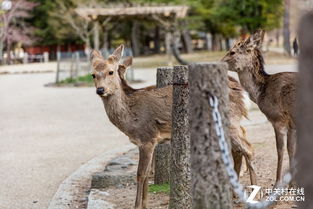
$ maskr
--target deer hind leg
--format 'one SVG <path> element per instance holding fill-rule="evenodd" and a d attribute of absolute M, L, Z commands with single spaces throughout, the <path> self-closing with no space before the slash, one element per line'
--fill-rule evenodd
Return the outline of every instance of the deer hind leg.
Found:
<path fill-rule="evenodd" d="M 251 185 L 257 185 L 257 179 L 256 174 L 254 168 L 252 164 L 252 155 L 247 153 L 244 153 L 244 155 L 246 162 L 247 167 L 249 171 Z"/>
<path fill-rule="evenodd" d="M 147 207 L 148 186 L 148 177 L 151 166 L 151 163 L 155 146 L 155 143 L 148 143 L 141 145 L 139 148 L 139 163 L 137 173 L 137 192 L 136 196 L 135 209 L 146 209 Z"/>
<path fill-rule="evenodd" d="M 155 169 L 155 152 L 154 152 L 151 162 L 151 166 L 149 174 L 149 177 L 154 177 Z"/>
<path fill-rule="evenodd" d="M 296 130 L 291 128 L 288 129 L 287 138 L 287 147 L 289 158 L 290 171 L 292 174 L 292 176 L 294 176 L 295 166 L 295 160 L 296 142 Z M 290 187 L 295 187 L 295 182 L 293 179 L 290 183 Z"/>
<path fill-rule="evenodd" d="M 284 145 L 285 129 L 283 126 L 279 125 L 274 125 L 274 128 L 276 140 L 276 145 L 278 158 L 277 165 L 276 179 L 275 188 L 281 182 L 282 176 L 282 167 L 284 151 Z"/>
<path fill-rule="evenodd" d="M 247 167 L 248 171 L 249 169 L 250 181 L 252 185 L 257 185 L 257 177 L 255 172 L 254 167 L 252 163 L 253 151 L 252 145 L 248 142 L 246 134 L 246 130 L 242 127 L 241 128 L 242 132 L 242 136 L 241 138 L 242 140 L 245 144 L 245 152 L 242 154 L 244 155 Z"/>
<path fill-rule="evenodd" d="M 239 179 L 240 175 L 240 174 L 242 162 L 242 157 L 243 157 L 242 153 L 238 152 L 232 151 L 232 154 L 234 162 L 234 169 L 236 172 L 238 176 Z"/>
<path fill-rule="evenodd" d="M 241 153 L 244 157 L 246 162 L 247 168 L 248 171 L 249 169 L 250 181 L 252 185 L 257 185 L 257 179 L 255 171 L 252 163 L 253 151 L 252 145 L 248 142 L 246 135 L 246 131 L 241 125 L 239 131 L 240 147 L 240 151 Z"/>

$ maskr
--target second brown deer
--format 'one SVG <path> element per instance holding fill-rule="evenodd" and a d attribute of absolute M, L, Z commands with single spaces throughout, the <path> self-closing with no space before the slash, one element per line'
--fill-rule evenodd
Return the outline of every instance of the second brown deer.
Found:
<path fill-rule="evenodd" d="M 108 117 L 113 124 L 129 137 L 130 141 L 139 147 L 139 163 L 137 173 L 137 191 L 136 196 L 135 209 L 147 208 L 148 184 L 148 176 L 151 164 L 153 153 L 156 145 L 171 138 L 172 112 L 172 86 L 161 88 L 150 87 L 142 89 L 133 89 L 127 83 L 124 77 L 124 71 L 132 64 L 131 59 L 126 59 L 121 65 L 119 63 L 121 59 L 124 46 L 119 46 L 108 59 L 104 59 L 98 51 L 93 51 L 91 55 L 91 61 L 93 70 L 92 75 L 94 79 L 97 94 L 101 97 Z M 252 184 L 256 184 L 256 176 L 251 162 L 252 154 L 252 147 L 246 139 L 244 130 L 240 125 L 240 121 L 246 113 L 242 98 L 242 90 L 239 84 L 235 80 L 230 79 L 229 83 L 230 89 L 231 113 L 231 141 L 236 171 L 239 173 L 243 155 L 248 165 Z"/>
<path fill-rule="evenodd" d="M 264 69 L 264 61 L 262 53 L 262 44 L 264 36 L 264 30 L 260 30 L 244 40 L 237 42 L 229 52 L 225 56 L 222 60 L 229 64 L 229 70 L 237 72 L 239 77 L 240 82 L 244 88 L 249 94 L 250 99 L 257 104 L 261 111 L 265 114 L 267 118 L 272 124 L 275 132 L 277 153 L 278 157 L 276 177 L 276 186 L 282 179 L 282 166 L 284 149 L 284 138 L 287 134 L 287 148 L 289 156 L 290 169 L 293 170 L 295 165 L 294 161 L 296 146 L 296 131 L 294 109 L 295 111 L 296 85 L 296 73 L 288 72 L 279 73 L 271 75 L 267 74 Z M 293 185 L 294 181 L 290 184 Z"/>

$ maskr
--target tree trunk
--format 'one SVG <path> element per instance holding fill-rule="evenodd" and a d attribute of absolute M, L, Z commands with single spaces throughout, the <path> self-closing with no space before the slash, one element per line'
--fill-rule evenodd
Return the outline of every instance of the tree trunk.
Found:
<path fill-rule="evenodd" d="M 279 47 L 280 43 L 280 29 L 277 29 L 276 32 L 276 46 Z"/>
<path fill-rule="evenodd" d="M 216 34 L 212 34 L 212 51 L 218 51 L 218 38 Z"/>
<path fill-rule="evenodd" d="M 172 34 L 168 29 L 166 32 L 165 42 L 166 46 L 167 62 L 167 63 L 169 66 L 173 64 L 172 59 L 171 43 L 172 39 Z"/>
<path fill-rule="evenodd" d="M 104 28 L 103 26 L 103 50 L 106 58 L 109 54 L 109 50 L 108 41 L 108 31 L 105 26 Z"/>
<path fill-rule="evenodd" d="M 4 45 L 2 39 L 0 42 L 0 64 L 3 64 L 3 51 Z"/>
<path fill-rule="evenodd" d="M 139 23 L 137 21 L 133 21 L 131 36 L 131 40 L 133 53 L 134 56 L 138 56 L 140 53 L 140 48 L 138 39 L 139 35 Z"/>
<path fill-rule="evenodd" d="M 230 45 L 230 39 L 229 38 L 225 38 L 225 46 L 227 51 L 229 51 L 231 46 Z"/>
<path fill-rule="evenodd" d="M 205 50 L 212 51 L 212 35 L 210 33 L 206 33 L 205 38 Z"/>
<path fill-rule="evenodd" d="M 169 162 L 170 156 L 170 144 L 169 142 L 157 145 L 156 149 L 155 150 L 155 156 L 154 154 L 155 159 L 154 170 L 155 168 L 154 175 L 154 183 L 157 184 L 161 184 L 168 183 L 169 181 L 169 170 L 170 166 Z M 173 68 L 169 67 L 164 67 L 162 68 L 158 68 L 157 71 L 157 88 L 161 88 L 166 86 L 168 85 L 172 85 L 172 82 Z"/>
<path fill-rule="evenodd" d="M 192 42 L 192 41 L 189 30 L 185 29 L 182 32 L 183 41 L 186 51 L 186 53 L 193 53 Z"/>
<path fill-rule="evenodd" d="M 8 40 L 7 42 L 7 57 L 6 64 L 11 65 L 12 64 L 11 55 L 11 44 Z"/>
<path fill-rule="evenodd" d="M 154 43 L 154 52 L 157 54 L 161 53 L 160 52 L 160 27 L 158 26 L 155 27 Z"/>
<path fill-rule="evenodd" d="M 189 115 L 189 99 L 188 76 L 188 70 L 187 66 L 175 66 L 173 74 L 173 100 L 172 123 L 172 131 L 170 165 L 170 197 L 169 208 L 174 209 L 192 209 L 191 188 L 190 160 L 190 138 Z"/>
<path fill-rule="evenodd" d="M 229 127 L 228 108 L 227 104 L 229 104 L 228 98 L 227 77 L 227 65 L 222 63 L 214 64 L 205 63 L 201 64 L 193 64 L 189 66 L 190 103 L 190 116 L 191 138 L 191 163 L 192 183 L 193 205 L 194 209 L 232 209 L 232 194 L 229 179 L 221 157 L 221 151 L 218 144 L 219 140 L 215 128 L 215 124 L 212 117 L 212 109 L 209 104 L 210 93 L 216 96 L 219 101 L 219 110 L 222 122 L 225 132 L 225 138 L 229 140 Z"/>
<path fill-rule="evenodd" d="M 290 0 L 286 0 L 284 1 L 285 3 L 284 15 L 283 24 L 283 33 L 284 45 L 284 49 L 287 54 L 287 55 L 291 56 L 290 36 Z"/>
<path fill-rule="evenodd" d="M 313 202 L 313 180 L 312 182 L 313 170 L 312 158 L 313 142 L 312 138 L 313 134 L 313 96 L 312 92 L 313 86 L 313 59 L 312 61 L 313 53 L 313 13 L 308 13 L 302 20 L 300 24 L 299 42 L 300 46 L 299 67 L 299 89 L 297 97 L 297 135 L 298 141 L 296 155 L 297 169 L 296 180 L 299 188 L 303 187 L 305 194 L 305 201 L 298 202 L 301 209 L 308 209 L 312 208 Z"/>
<path fill-rule="evenodd" d="M 100 46 L 99 41 L 99 23 L 100 22 L 96 21 L 94 23 L 94 49 L 99 50 Z"/>

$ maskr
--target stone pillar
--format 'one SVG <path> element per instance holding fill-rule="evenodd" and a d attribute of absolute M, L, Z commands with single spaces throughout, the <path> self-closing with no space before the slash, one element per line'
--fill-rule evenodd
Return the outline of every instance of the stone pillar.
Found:
<path fill-rule="evenodd" d="M 219 104 L 219 111 L 221 115 L 221 119 L 225 132 L 225 136 L 229 141 L 229 134 L 228 130 L 230 124 L 228 116 L 228 90 L 227 65 L 223 63 L 202 63 L 189 65 L 190 104 L 190 117 L 191 139 L 191 161 L 193 209 L 232 209 L 232 194 L 230 182 L 221 156 L 221 152 L 218 144 L 219 138 L 216 133 L 215 126 L 212 116 L 212 109 L 209 104 L 210 93 L 218 98 Z"/>
<path fill-rule="evenodd" d="M 156 147 L 154 155 L 155 162 L 154 167 L 154 183 L 157 184 L 161 184 L 168 183 L 169 181 L 169 170 L 170 164 L 169 166 L 170 150 L 170 144 L 171 143 L 167 142 L 166 143 L 160 144 Z M 173 68 L 169 67 L 164 67 L 162 68 L 158 68 L 157 71 L 157 88 L 161 88 L 166 86 L 168 85 L 172 85 L 172 82 Z"/>
<path fill-rule="evenodd" d="M 313 35 L 313 11 L 304 16 L 300 23 L 299 40 L 300 47 L 299 66 L 299 74 L 296 111 L 297 123 L 297 136 L 296 167 L 296 181 L 299 188 L 304 187 L 305 201 L 298 202 L 298 204 L 300 209 L 308 209 L 312 208 L 313 202 L 313 183 L 312 179 L 313 173 L 312 154 L 313 146 L 313 142 L 312 138 L 313 134 L 313 96 L 312 92 L 313 86 Z"/>
<path fill-rule="evenodd" d="M 188 75 L 188 66 L 175 66 L 173 74 L 173 100 L 172 123 L 172 137 L 171 141 L 170 164 L 170 197 L 169 208 L 174 209 L 192 209 L 191 186 L 190 161 L 190 138 L 189 115 L 189 98 Z"/>

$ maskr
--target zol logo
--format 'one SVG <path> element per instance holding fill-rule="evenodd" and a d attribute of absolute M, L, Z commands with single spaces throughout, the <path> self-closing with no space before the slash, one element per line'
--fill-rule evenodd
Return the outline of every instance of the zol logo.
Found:
<path fill-rule="evenodd" d="M 252 191 L 246 201 L 247 202 L 253 204 L 257 203 L 260 201 L 256 201 L 255 198 L 259 192 L 260 190 L 261 192 L 261 187 L 256 185 L 250 185 L 252 186 L 248 186 L 246 187 L 252 189 Z M 245 194 L 246 198 L 248 196 L 246 191 L 245 190 Z"/>

